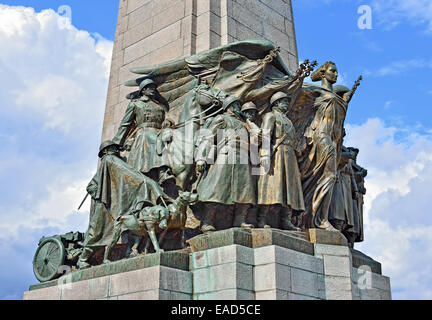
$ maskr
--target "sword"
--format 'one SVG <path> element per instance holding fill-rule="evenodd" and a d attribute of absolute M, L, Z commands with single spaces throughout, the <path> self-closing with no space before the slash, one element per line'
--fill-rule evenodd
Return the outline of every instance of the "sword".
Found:
<path fill-rule="evenodd" d="M 78 211 L 79 211 L 85 202 L 89 195 L 89 193 L 87 193 L 80 205 L 78 209 Z"/>

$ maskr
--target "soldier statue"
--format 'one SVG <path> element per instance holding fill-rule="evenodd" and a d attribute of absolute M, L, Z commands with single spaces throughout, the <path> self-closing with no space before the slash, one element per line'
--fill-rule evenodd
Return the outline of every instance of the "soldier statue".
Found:
<path fill-rule="evenodd" d="M 203 174 L 207 166 L 209 166 L 202 181 L 197 188 L 199 199 L 203 206 L 204 210 L 203 224 L 201 230 L 205 233 L 216 231 L 215 224 L 218 213 L 231 211 L 233 218 L 232 227 L 253 228 L 252 224 L 247 223 L 247 214 L 249 209 L 256 204 L 256 189 L 252 173 L 252 168 L 248 154 L 249 148 L 248 133 L 245 122 L 241 115 L 241 103 L 239 99 L 233 96 L 229 96 L 222 102 L 222 109 L 224 113 L 217 116 L 210 122 L 206 135 L 202 138 L 197 150 L 196 163 L 197 174 Z M 210 154 L 214 154 L 214 149 L 219 149 L 213 164 Z M 223 140 L 217 140 L 219 129 L 223 134 Z"/>
<path fill-rule="evenodd" d="M 140 210 L 147 206 L 154 206 L 168 199 L 160 187 L 157 183 L 129 165 L 120 156 L 120 146 L 112 141 L 106 141 L 100 145 L 99 155 L 101 162 L 97 172 L 87 187 L 87 191 L 92 197 L 89 226 L 84 238 L 83 247 L 83 251 L 78 262 L 78 267 L 82 269 L 90 267 L 89 259 L 91 258 L 96 248 L 106 247 L 111 243 L 114 225 L 115 221 L 121 216 L 125 216 L 136 210 Z"/>
<path fill-rule="evenodd" d="M 161 102 L 157 91 L 155 82 L 151 79 L 145 79 L 140 83 L 139 90 L 139 98 L 132 100 L 126 110 L 125 115 L 113 140 L 116 144 L 129 148 L 126 143 L 128 137 L 134 137 L 133 142 L 130 147 L 130 152 L 127 159 L 128 164 L 155 180 L 161 185 L 166 181 L 175 178 L 171 173 L 169 159 L 167 151 L 164 147 L 162 128 L 169 126 L 165 117 L 168 107 Z M 136 127 L 134 131 L 132 127 Z"/>
<path fill-rule="evenodd" d="M 270 103 L 271 111 L 267 112 L 263 117 L 262 130 L 263 140 L 270 140 L 270 149 L 265 147 L 261 148 L 261 164 L 265 169 L 266 173 L 260 176 L 258 183 L 258 203 L 260 207 L 258 219 L 258 228 L 269 227 L 266 220 L 268 214 L 278 215 L 280 219 L 280 225 L 282 229 L 299 231 L 300 229 L 293 225 L 291 220 L 294 209 L 296 213 L 300 213 L 305 210 L 305 206 L 302 191 L 301 178 L 297 162 L 296 151 L 294 146 L 295 132 L 294 126 L 286 115 L 290 101 L 289 96 L 283 92 L 277 92 L 271 98 Z M 267 145 L 263 141 L 263 146 Z"/>

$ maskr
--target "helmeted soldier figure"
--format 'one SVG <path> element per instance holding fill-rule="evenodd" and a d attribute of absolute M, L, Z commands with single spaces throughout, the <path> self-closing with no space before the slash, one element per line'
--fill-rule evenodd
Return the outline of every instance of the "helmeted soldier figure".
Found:
<path fill-rule="evenodd" d="M 92 197 L 89 226 L 84 239 L 83 245 L 84 249 L 79 259 L 78 264 L 78 268 L 86 268 L 90 267 L 89 261 L 95 248 L 107 247 L 111 242 L 112 235 L 115 221 L 118 217 L 130 214 L 133 210 L 141 210 L 143 207 L 156 205 L 163 201 L 162 197 L 166 197 L 163 191 L 157 183 L 129 165 L 120 156 L 120 146 L 113 141 L 107 140 L 100 145 L 99 155 L 101 162 L 97 172 L 87 187 L 87 191 Z"/>
<path fill-rule="evenodd" d="M 250 140 L 250 157 L 251 163 L 253 167 L 253 179 L 256 190 L 260 171 L 260 166 L 259 147 L 261 139 L 261 130 L 259 126 L 259 121 L 258 117 L 259 113 L 256 104 L 251 101 L 246 103 L 242 107 L 241 112 L 246 121 L 246 127 L 249 132 Z M 257 223 L 258 209 L 256 205 L 250 208 L 248 213 L 249 221 L 256 225 Z"/>
<path fill-rule="evenodd" d="M 242 107 L 241 111 L 243 115 L 245 118 L 246 119 L 254 123 L 257 123 L 257 119 L 258 111 L 257 106 L 252 102 L 246 102 Z"/>
<path fill-rule="evenodd" d="M 289 230 L 300 230 L 291 223 L 292 211 L 301 212 L 305 210 L 305 206 L 303 197 L 300 173 L 299 171 L 294 143 L 295 135 L 295 128 L 289 119 L 286 115 L 290 101 L 289 96 L 283 92 L 277 92 L 271 97 L 270 104 L 271 110 L 263 116 L 262 131 L 263 146 L 270 145 L 270 148 L 261 148 L 261 165 L 266 169 L 267 173 L 260 176 L 258 183 L 258 204 L 260 208 L 258 219 L 258 227 L 269 227 L 266 220 L 266 216 L 271 213 L 280 217 L 280 225 L 282 229 Z M 265 138 L 269 142 L 265 144 Z"/>
<path fill-rule="evenodd" d="M 210 123 L 205 136 L 199 139 L 200 143 L 197 150 L 197 170 L 199 174 L 204 173 L 205 167 L 209 165 L 207 172 L 197 189 L 199 196 L 199 201 L 203 204 L 204 210 L 203 224 L 201 230 L 205 233 L 215 231 L 215 224 L 218 212 L 233 212 L 233 221 L 231 225 L 235 227 L 251 228 L 254 226 L 247 223 L 247 214 L 250 207 L 256 204 L 256 189 L 252 175 L 252 168 L 248 154 L 249 149 L 248 132 L 245 121 L 241 117 L 241 104 L 239 99 L 233 96 L 229 96 L 223 100 L 222 108 L 225 112 L 215 117 Z M 214 165 L 209 162 L 211 152 L 218 149 Z M 215 141 L 220 134 L 224 137 L 221 141 Z"/>
<path fill-rule="evenodd" d="M 152 79 L 145 79 L 140 83 L 139 90 L 139 98 L 132 100 L 126 110 L 125 115 L 115 136 L 112 140 L 121 146 L 125 146 L 126 139 L 132 134 L 134 137 L 127 160 L 128 164 L 150 177 L 161 184 L 169 179 L 174 178 L 170 172 L 170 164 L 168 155 L 164 148 L 161 134 L 161 130 L 165 124 L 165 116 L 168 108 L 162 103 L 158 99 L 156 84 Z M 131 132 L 135 124 L 136 126 L 135 132 Z"/>

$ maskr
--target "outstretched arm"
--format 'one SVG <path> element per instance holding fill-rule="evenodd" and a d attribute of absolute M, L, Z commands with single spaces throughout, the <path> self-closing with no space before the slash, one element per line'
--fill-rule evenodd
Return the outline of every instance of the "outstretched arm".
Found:
<path fill-rule="evenodd" d="M 122 121 L 120 125 L 117 133 L 113 139 L 112 138 L 113 142 L 119 144 L 120 146 L 124 146 L 124 144 L 131 128 L 133 126 L 135 119 L 135 106 L 133 101 L 129 103 Z"/>
<path fill-rule="evenodd" d="M 271 97 L 275 92 L 285 90 L 292 82 L 292 78 L 286 77 L 285 79 L 275 80 L 271 82 L 260 88 L 251 91 L 247 93 L 248 94 L 244 97 L 244 101 L 255 101 L 263 99 L 267 99 Z"/>

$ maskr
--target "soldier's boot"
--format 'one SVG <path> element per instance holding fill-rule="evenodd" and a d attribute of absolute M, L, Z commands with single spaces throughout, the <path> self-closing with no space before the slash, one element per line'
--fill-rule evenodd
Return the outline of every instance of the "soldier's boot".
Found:
<path fill-rule="evenodd" d="M 339 230 L 332 225 L 328 220 L 323 220 L 325 221 L 322 221 L 320 226 L 317 227 L 320 229 L 324 229 L 328 231 L 335 232 L 340 232 L 340 230 Z"/>
<path fill-rule="evenodd" d="M 93 251 L 93 250 L 87 247 L 85 247 L 77 263 L 77 267 L 80 269 L 86 269 L 91 267 L 90 263 L 87 261 L 91 258 Z"/>
<path fill-rule="evenodd" d="M 234 212 L 234 220 L 233 227 L 238 227 L 246 229 L 250 229 L 254 228 L 254 225 L 252 224 L 247 223 L 247 219 L 248 209 L 251 207 L 248 205 L 237 205 Z"/>
<path fill-rule="evenodd" d="M 325 196 L 322 202 L 322 212 L 327 212 L 327 217 L 321 220 L 319 227 L 317 221 L 315 223 L 316 227 L 320 229 L 324 229 L 328 231 L 335 232 L 341 232 L 337 229 L 329 222 L 328 217 L 328 212 L 330 207 L 332 196 L 332 192 L 328 192 Z M 336 176 L 332 179 L 337 180 Z M 317 217 L 318 216 L 314 217 L 317 218 Z"/>
<path fill-rule="evenodd" d="M 291 208 L 284 208 L 280 211 L 281 219 L 281 227 L 283 230 L 296 231 L 301 231 L 301 229 L 293 225 L 291 220 L 292 216 L 292 212 Z"/>
<path fill-rule="evenodd" d="M 358 236 L 358 234 L 357 233 L 349 232 L 343 232 L 343 234 L 346 238 L 348 242 L 349 247 L 352 249 L 354 249 L 354 246 L 355 240 Z"/>
<path fill-rule="evenodd" d="M 271 226 L 267 224 L 266 219 L 267 221 L 267 212 L 265 208 L 260 208 L 258 212 L 257 225 L 258 228 L 271 228 Z"/>
<path fill-rule="evenodd" d="M 217 231 L 215 230 L 217 229 L 213 226 L 214 222 L 215 206 L 211 204 L 206 204 L 202 207 L 204 207 L 204 216 L 203 223 L 201 229 L 202 233 L 206 234 Z"/>
<path fill-rule="evenodd" d="M 201 228 L 202 233 L 206 234 L 211 233 L 216 231 L 216 228 L 213 226 L 209 224 L 204 224 Z"/>
<path fill-rule="evenodd" d="M 344 231 L 345 227 L 345 221 L 337 219 L 333 219 L 331 220 L 330 221 L 331 225 L 336 229 L 341 232 Z"/>

